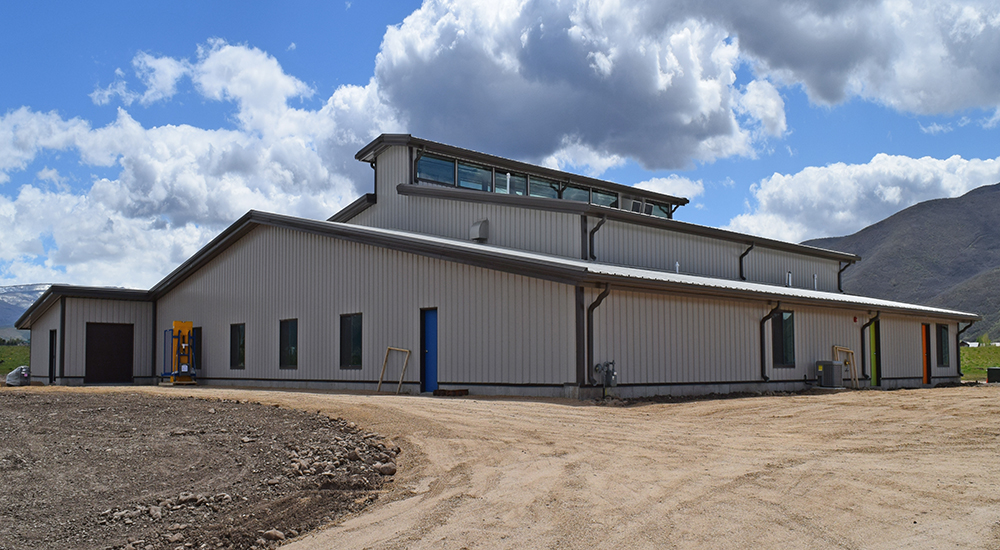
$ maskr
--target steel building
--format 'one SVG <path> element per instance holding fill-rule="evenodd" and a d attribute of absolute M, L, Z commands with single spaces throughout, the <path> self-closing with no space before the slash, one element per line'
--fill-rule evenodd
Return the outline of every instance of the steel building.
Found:
<path fill-rule="evenodd" d="M 175 320 L 193 321 L 197 335 L 196 364 L 201 383 L 285 387 L 375 389 L 381 375 L 393 391 L 401 379 L 404 392 L 467 388 L 471 393 L 587 397 L 600 393 L 596 365 L 614 361 L 620 396 L 799 389 L 817 381 L 816 362 L 834 359 L 834 346 L 853 350 L 861 383 L 882 388 L 916 387 L 960 380 L 958 335 L 979 317 L 974 314 L 845 294 L 840 289 L 841 274 L 860 258 L 853 255 L 675 221 L 674 214 L 687 200 L 402 135 L 381 135 L 355 156 L 373 167 L 375 189 L 324 222 L 251 210 L 148 291 L 53 286 L 17 321 L 18 328 L 31 330 L 33 378 L 51 383 L 156 382 L 164 368 L 164 331 Z"/>

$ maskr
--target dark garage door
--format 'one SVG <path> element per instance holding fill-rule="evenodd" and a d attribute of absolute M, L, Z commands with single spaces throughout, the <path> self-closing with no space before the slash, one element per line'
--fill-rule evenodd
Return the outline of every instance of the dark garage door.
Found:
<path fill-rule="evenodd" d="M 134 329 L 132 324 L 86 323 L 86 364 L 85 383 L 132 383 L 133 361 Z"/>

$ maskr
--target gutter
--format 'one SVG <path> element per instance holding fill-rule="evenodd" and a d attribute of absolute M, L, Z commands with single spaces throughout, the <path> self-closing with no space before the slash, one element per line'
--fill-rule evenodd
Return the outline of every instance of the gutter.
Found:
<path fill-rule="evenodd" d="M 605 285 L 604 289 L 591 304 L 587 307 L 587 363 L 586 370 L 587 374 L 586 378 L 589 382 L 589 385 L 596 385 L 596 380 L 593 379 L 590 369 L 594 364 L 594 312 L 606 298 L 609 294 L 611 289 L 611 285 Z"/>
<path fill-rule="evenodd" d="M 958 330 L 955 337 L 955 343 L 957 366 L 957 372 L 959 377 L 963 377 L 963 373 L 961 369 L 961 352 L 960 341 L 961 335 L 973 325 L 976 321 L 970 321 L 965 327 Z M 962 324 L 959 321 L 958 325 Z"/>
<path fill-rule="evenodd" d="M 880 311 L 877 311 L 875 316 L 862 326 L 860 331 L 861 335 L 861 352 L 862 357 L 861 364 L 861 378 L 869 381 L 870 377 L 865 373 L 866 355 L 867 355 L 865 346 L 866 342 L 864 335 L 864 330 L 879 320 L 880 315 Z"/>
<path fill-rule="evenodd" d="M 754 249 L 756 243 L 751 243 L 749 247 L 739 256 L 739 275 L 740 279 L 746 281 L 747 277 L 745 276 L 744 261 L 745 257 Z"/>
<path fill-rule="evenodd" d="M 597 224 L 591 229 L 589 233 L 588 250 L 589 260 L 596 260 L 595 247 L 595 235 L 598 230 L 602 227 L 607 220 L 606 216 L 601 215 L 599 220 Z"/>
<path fill-rule="evenodd" d="M 845 270 L 849 267 L 853 265 L 853 262 L 841 262 L 842 264 L 838 271 L 837 278 L 837 283 L 838 291 L 842 293 L 844 292 L 842 285 L 842 275 Z"/>
<path fill-rule="evenodd" d="M 776 306 L 760 320 L 760 375 L 762 380 L 766 382 L 771 379 L 766 374 L 766 347 L 765 324 L 775 316 L 777 315 L 781 308 L 781 303 L 777 302 Z"/>

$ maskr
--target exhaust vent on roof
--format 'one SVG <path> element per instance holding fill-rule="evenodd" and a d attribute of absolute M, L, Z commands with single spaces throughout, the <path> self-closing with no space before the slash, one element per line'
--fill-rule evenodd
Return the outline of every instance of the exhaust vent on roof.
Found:
<path fill-rule="evenodd" d="M 470 239 L 476 242 L 484 243 L 488 240 L 489 228 L 489 223 L 488 219 L 483 219 L 472 224 L 470 228 Z"/>

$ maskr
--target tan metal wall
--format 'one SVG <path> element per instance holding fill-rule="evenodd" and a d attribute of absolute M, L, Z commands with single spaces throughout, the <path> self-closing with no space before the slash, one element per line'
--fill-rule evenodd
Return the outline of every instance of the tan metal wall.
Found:
<path fill-rule="evenodd" d="M 955 335 L 958 328 L 957 323 L 938 319 L 882 315 L 880 319 L 880 324 L 883 378 L 923 378 L 923 359 L 922 324 L 929 324 L 931 328 L 930 349 L 932 377 L 951 377 L 958 376 L 958 350 L 955 344 Z M 948 368 L 937 367 L 937 347 L 936 324 L 946 324 L 949 328 L 948 344 L 949 348 Z"/>
<path fill-rule="evenodd" d="M 585 252 L 580 216 L 504 206 L 398 195 L 395 186 L 409 181 L 409 156 L 406 147 L 392 147 L 378 157 L 377 187 L 378 203 L 353 219 L 352 224 L 397 229 L 467 240 L 472 223 L 489 219 L 489 244 L 580 259 Z M 747 248 L 745 244 L 608 220 L 595 234 L 595 253 L 599 262 L 670 271 L 674 271 L 678 262 L 682 273 L 739 280 L 739 257 Z M 785 286 L 788 272 L 792 271 L 792 287 L 814 289 L 813 274 L 817 276 L 816 289 L 836 292 L 839 262 L 758 247 L 745 258 L 746 280 Z M 597 219 L 589 218 L 588 231 L 598 223 Z"/>
<path fill-rule="evenodd" d="M 595 313 L 595 363 L 615 359 L 621 383 L 728 383 L 760 380 L 760 321 L 775 305 L 762 302 L 739 301 L 613 291 Z M 785 306 L 785 310 L 795 312 L 795 368 L 776 368 L 772 367 L 771 322 L 765 324 L 766 373 L 772 381 L 799 381 L 815 378 L 815 361 L 832 360 L 833 345 L 851 348 L 860 356 L 860 328 L 867 320 L 862 313 L 832 309 Z M 588 305 L 598 293 L 588 290 Z"/>
<path fill-rule="evenodd" d="M 438 308 L 439 351 L 438 378 L 441 383 L 558 384 L 575 381 L 575 343 L 574 288 L 568 286 L 290 230 L 259 226 L 157 302 L 159 332 L 174 320 L 193 321 L 203 333 L 203 377 L 265 380 L 370 381 L 378 378 L 387 345 L 413 351 L 406 375 L 407 382 L 419 382 L 420 308 Z M 340 314 L 363 313 L 363 369 L 342 371 L 339 367 L 339 330 Z M 279 370 L 279 320 L 298 318 L 298 369 Z M 246 370 L 229 370 L 230 324 L 246 323 Z M 399 379 L 402 360 L 394 355 L 385 378 Z M 162 346 L 162 334 L 158 334 L 157 346 Z"/>
<path fill-rule="evenodd" d="M 30 333 L 30 359 L 33 378 L 43 377 L 47 378 L 49 374 L 49 330 L 56 330 L 56 345 L 55 374 L 58 375 L 59 348 L 58 343 L 60 323 L 60 305 L 57 300 L 42 316 L 32 323 Z"/>
<path fill-rule="evenodd" d="M 581 216 L 503 206 L 397 195 L 396 185 L 408 182 L 408 153 L 405 147 L 392 147 L 378 157 L 378 203 L 350 221 L 359 225 L 403 230 L 464 240 L 469 240 L 469 231 L 474 222 L 489 219 L 489 244 L 575 258 L 581 258 Z"/>
<path fill-rule="evenodd" d="M 65 377 L 84 377 L 86 369 L 86 326 L 87 322 L 98 323 L 110 323 L 133 324 L 134 345 L 133 358 L 133 377 L 147 377 L 151 375 L 151 339 L 152 303 L 118 300 L 74 298 L 66 297 L 66 346 Z"/>
<path fill-rule="evenodd" d="M 759 380 L 759 350 L 758 321 L 768 310 L 763 304 L 612 291 L 594 314 L 594 363 L 615 360 L 621 384 L 650 383 L 723 383 Z M 588 290 L 587 303 L 592 303 L 598 293 Z"/>

